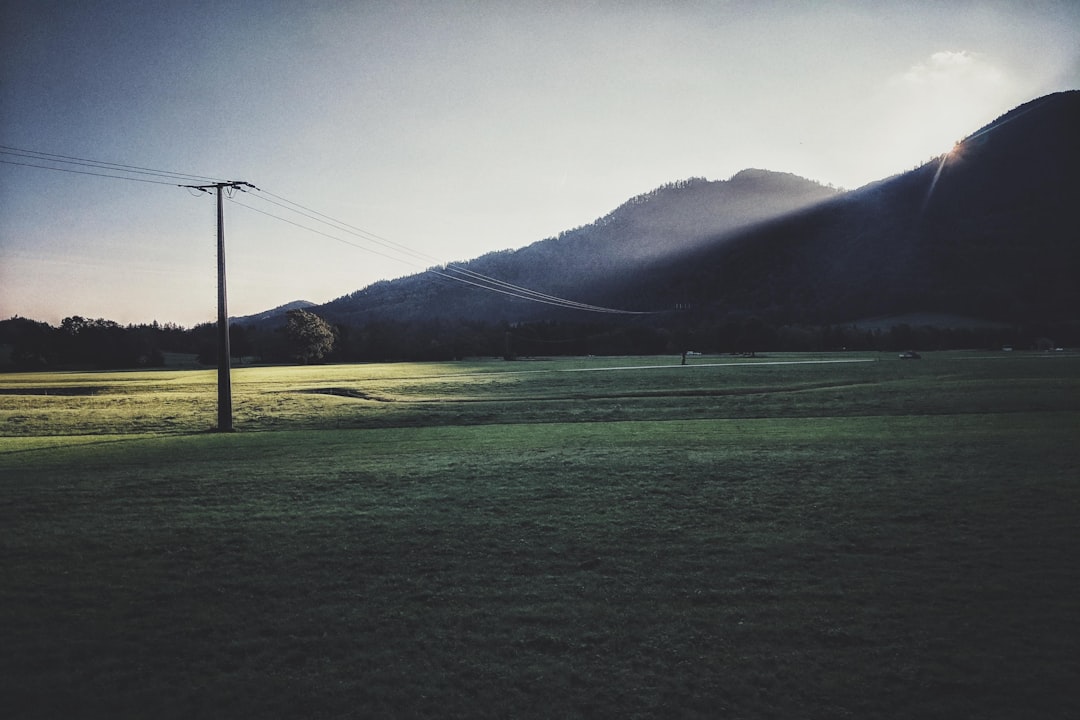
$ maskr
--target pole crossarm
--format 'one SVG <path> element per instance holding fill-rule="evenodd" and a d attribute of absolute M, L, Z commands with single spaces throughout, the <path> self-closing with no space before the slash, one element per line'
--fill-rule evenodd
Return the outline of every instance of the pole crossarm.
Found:
<path fill-rule="evenodd" d="M 251 189 L 258 190 L 257 186 L 245 181 L 229 181 L 199 185 L 178 185 L 178 187 L 193 189 L 208 192 L 212 189 L 233 188 L 242 190 L 246 187 Z"/>

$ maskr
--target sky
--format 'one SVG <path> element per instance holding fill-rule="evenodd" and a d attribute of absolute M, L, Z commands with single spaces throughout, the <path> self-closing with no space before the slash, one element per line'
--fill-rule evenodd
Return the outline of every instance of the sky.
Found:
<path fill-rule="evenodd" d="M 690 176 L 724 181 L 744 168 L 776 169 L 848 189 L 916 167 L 1019 104 L 1052 92 L 1080 88 L 1080 4 L 1072 0 L 851 2 L 749 1 L 492 2 L 284 1 L 7 0 L 0 13 L 0 320 L 18 315 L 56 325 L 66 316 L 192 325 L 216 318 L 216 205 L 214 195 L 176 186 L 236 180 L 258 187 L 224 200 L 230 316 L 253 314 L 297 299 L 323 303 L 377 282 L 535 242 L 592 222 L 635 195 Z"/>

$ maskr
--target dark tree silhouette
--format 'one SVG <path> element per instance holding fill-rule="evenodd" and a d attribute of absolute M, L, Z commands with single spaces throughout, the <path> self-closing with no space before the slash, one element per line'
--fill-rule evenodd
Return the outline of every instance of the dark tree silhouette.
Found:
<path fill-rule="evenodd" d="M 333 349 L 335 338 L 334 330 L 327 322 L 312 313 L 299 309 L 287 312 L 286 334 L 289 340 L 293 356 L 298 362 L 305 364 L 322 359 Z"/>

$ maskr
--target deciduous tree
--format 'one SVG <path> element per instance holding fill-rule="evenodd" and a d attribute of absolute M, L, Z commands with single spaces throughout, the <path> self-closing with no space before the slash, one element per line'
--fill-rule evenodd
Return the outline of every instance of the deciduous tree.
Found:
<path fill-rule="evenodd" d="M 314 314 L 301 309 L 297 309 L 287 312 L 286 334 L 289 340 L 294 358 L 299 362 L 305 364 L 322 359 L 326 355 L 333 349 L 335 338 L 334 330 L 326 321 Z"/>

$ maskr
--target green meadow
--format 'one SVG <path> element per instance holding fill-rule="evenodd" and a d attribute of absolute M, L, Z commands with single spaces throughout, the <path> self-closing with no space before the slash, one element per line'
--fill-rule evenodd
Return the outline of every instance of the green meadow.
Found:
<path fill-rule="evenodd" d="M 1072 717 L 1080 700 L 1080 356 L 1072 353 L 928 353 L 920 361 L 900 361 L 895 354 L 846 353 L 763 357 L 613 358 L 295 367 L 241 367 L 233 370 L 234 434 L 207 432 L 216 421 L 216 371 L 2 374 L 0 380 L 0 701 L 6 717 L 461 718 L 957 718 Z"/>

